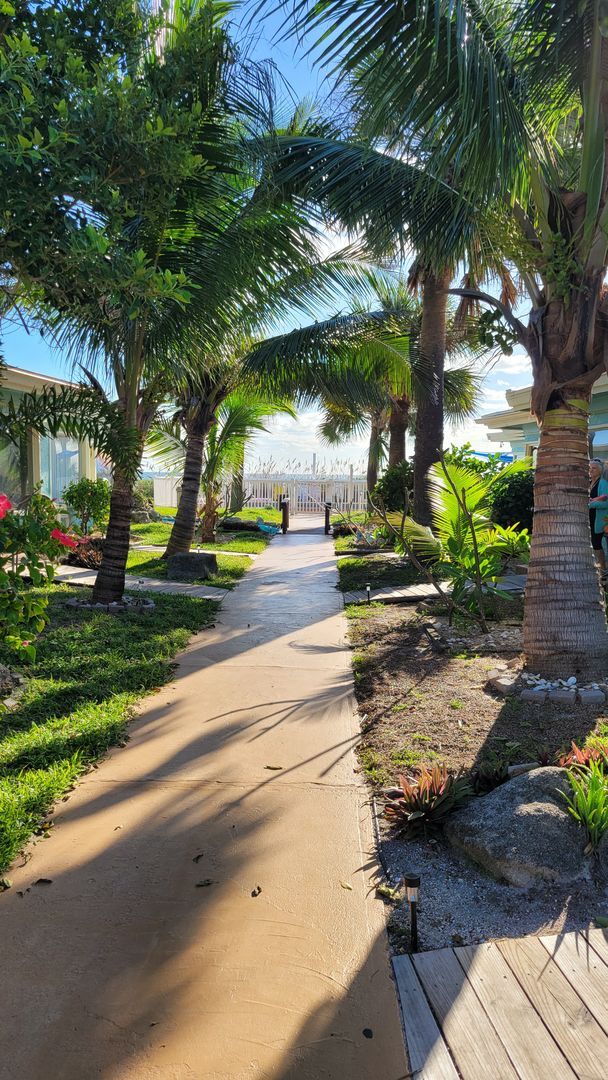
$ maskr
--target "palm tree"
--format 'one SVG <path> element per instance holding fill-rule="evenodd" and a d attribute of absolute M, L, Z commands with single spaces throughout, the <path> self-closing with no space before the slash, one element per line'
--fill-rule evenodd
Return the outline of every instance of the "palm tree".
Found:
<path fill-rule="evenodd" d="M 207 429 L 202 450 L 201 467 L 197 474 L 198 485 L 196 490 L 195 517 L 198 506 L 198 498 L 202 490 L 204 502 L 201 518 L 201 541 L 214 542 L 224 483 L 240 467 L 247 443 L 256 433 L 268 431 L 265 425 L 268 418 L 280 412 L 295 416 L 295 410 L 289 401 L 267 398 L 249 388 L 235 388 L 214 400 L 212 421 Z M 150 454 L 166 467 L 182 470 L 185 479 L 185 466 L 191 454 L 191 440 L 182 412 L 178 412 L 151 430 L 148 440 Z M 168 547 L 165 556 L 178 553 Z"/>
<path fill-rule="evenodd" d="M 368 377 L 375 380 L 383 390 L 385 399 L 381 408 L 374 404 L 335 401 L 329 393 L 324 399 L 326 414 L 321 425 L 321 432 L 326 441 L 336 444 L 365 430 L 369 423 L 370 439 L 368 458 L 368 491 L 372 490 L 377 480 L 378 461 L 382 455 L 384 432 L 388 430 L 388 466 L 394 466 L 405 460 L 406 434 L 415 418 L 417 439 L 423 437 L 422 427 L 428 411 L 428 399 L 435 396 L 434 375 L 422 350 L 422 333 L 427 312 L 424 305 L 415 300 L 408 284 L 402 278 L 394 282 L 376 281 L 376 289 L 383 313 L 391 319 L 394 329 L 407 344 L 407 352 L 379 357 L 373 369 L 367 368 Z M 452 363 L 443 373 L 442 386 L 446 414 L 452 421 L 461 421 L 474 414 L 477 403 L 478 377 L 473 374 L 472 366 L 482 358 L 483 350 L 476 343 L 469 323 L 457 317 L 458 313 L 452 310 L 444 333 L 447 353 Z M 357 363 L 356 344 L 353 344 L 353 365 Z M 452 366 L 459 360 L 466 366 Z"/>
<path fill-rule="evenodd" d="M 122 158 L 113 137 L 102 147 L 118 177 L 111 203 L 79 210 L 72 228 L 80 234 L 84 265 L 68 264 L 59 289 L 51 294 L 60 341 L 80 359 L 87 355 L 113 385 L 117 405 L 126 425 L 137 433 L 140 449 L 160 406 L 173 388 L 199 378 L 201 364 L 223 349 L 227 327 L 237 323 L 241 332 L 261 326 L 271 310 L 276 319 L 293 304 L 309 309 L 341 283 L 363 283 L 363 271 L 354 257 L 319 258 L 318 225 L 295 200 L 285 197 L 272 182 L 267 166 L 269 141 L 259 137 L 272 123 L 272 89 L 269 72 L 240 61 L 223 25 L 227 7 L 214 0 L 177 0 L 158 16 L 137 55 L 125 57 L 115 76 L 121 91 L 120 132 L 146 147 Z M 116 469 L 104 553 L 94 592 L 95 601 L 108 602 L 122 596 L 130 532 L 132 477 Z"/>
<path fill-rule="evenodd" d="M 597 675 L 608 663 L 608 627 L 587 529 L 587 434 L 591 386 L 603 371 L 608 317 L 604 280 L 608 257 L 608 52 L 603 7 L 594 0 L 536 0 L 504 6 L 484 0 L 472 6 L 462 0 L 440 6 L 432 0 L 381 0 L 377 3 L 328 0 L 321 5 L 299 4 L 300 20 L 324 34 L 324 60 L 350 74 L 362 89 L 364 118 L 381 130 L 394 132 L 393 141 L 406 159 L 406 180 L 414 160 L 425 160 L 436 187 L 441 177 L 455 198 L 453 222 L 444 240 L 476 211 L 490 240 L 497 238 L 525 284 L 531 308 L 527 325 L 515 315 L 511 305 L 478 288 L 466 289 L 468 295 L 500 312 L 508 333 L 530 354 L 533 371 L 532 410 L 541 428 L 535 478 L 535 519 L 525 607 L 524 636 L 526 656 L 535 670 Z M 404 200 L 395 183 L 392 188 L 363 189 L 368 215 L 392 220 Z M 437 259 L 441 259 L 445 203 L 420 215 L 417 227 Z"/>

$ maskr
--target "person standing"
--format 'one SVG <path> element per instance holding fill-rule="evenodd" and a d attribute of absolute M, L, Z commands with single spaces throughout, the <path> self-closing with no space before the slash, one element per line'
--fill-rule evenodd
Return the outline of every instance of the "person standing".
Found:
<path fill-rule="evenodd" d="M 592 458 L 589 465 L 590 489 L 589 514 L 592 545 L 596 560 L 602 572 L 606 572 L 606 561 L 603 543 L 605 539 L 605 529 L 608 529 L 608 481 L 604 475 L 604 462 L 598 458 Z"/>

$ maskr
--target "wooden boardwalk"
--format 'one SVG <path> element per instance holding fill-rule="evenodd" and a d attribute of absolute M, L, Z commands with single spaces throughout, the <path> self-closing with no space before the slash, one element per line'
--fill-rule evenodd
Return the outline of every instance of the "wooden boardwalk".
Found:
<path fill-rule="evenodd" d="M 419 1080 L 600 1080 L 608 1078 L 608 932 L 595 929 L 581 933 L 506 940 L 394 958 L 394 967 L 401 1002 L 412 1076 Z"/>

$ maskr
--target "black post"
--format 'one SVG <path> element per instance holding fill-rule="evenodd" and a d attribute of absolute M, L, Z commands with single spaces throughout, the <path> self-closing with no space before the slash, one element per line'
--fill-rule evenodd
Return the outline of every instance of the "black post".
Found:
<path fill-rule="evenodd" d="M 329 535 L 331 530 L 330 517 L 331 509 L 331 505 L 332 505 L 330 501 L 325 501 L 325 525 L 324 527 L 325 535 Z"/>
<path fill-rule="evenodd" d="M 283 535 L 287 533 L 289 526 L 289 498 L 286 496 L 281 496 L 280 507 L 282 514 L 281 528 Z"/>
<path fill-rule="evenodd" d="M 420 876 L 413 874 L 406 874 L 404 877 L 404 882 L 406 893 L 406 898 L 409 904 L 410 916 L 410 951 L 413 953 L 418 951 L 417 910 L 418 899 L 420 883 Z"/>

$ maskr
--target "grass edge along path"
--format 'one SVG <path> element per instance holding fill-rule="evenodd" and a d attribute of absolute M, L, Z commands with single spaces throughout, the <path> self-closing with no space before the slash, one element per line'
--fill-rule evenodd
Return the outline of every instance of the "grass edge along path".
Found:
<path fill-rule="evenodd" d="M 154 595 L 155 609 L 151 614 L 126 613 L 118 616 L 92 611 L 77 611 L 64 607 L 70 595 L 82 598 L 84 590 L 60 586 L 49 587 L 51 621 L 39 640 L 36 662 L 22 670 L 27 680 L 25 692 L 12 712 L 0 705 L 0 873 L 7 868 L 33 834 L 45 835 L 50 827 L 46 818 L 54 802 L 71 790 L 80 776 L 112 746 L 123 743 L 136 703 L 172 679 L 172 658 L 186 646 L 192 635 L 210 625 L 219 606 L 214 602 L 179 596 Z M 0 653 L 0 662 L 11 665 L 11 657 Z"/>
<path fill-rule="evenodd" d="M 251 566 L 253 561 L 246 555 L 223 555 L 219 551 L 216 555 L 218 566 L 217 572 L 204 579 L 192 581 L 191 584 L 202 584 L 222 589 L 233 589 Z M 167 570 L 167 562 L 161 558 L 157 552 L 132 548 L 129 552 L 127 563 L 126 572 L 132 576 L 149 577 L 156 579 L 168 579 Z"/>

